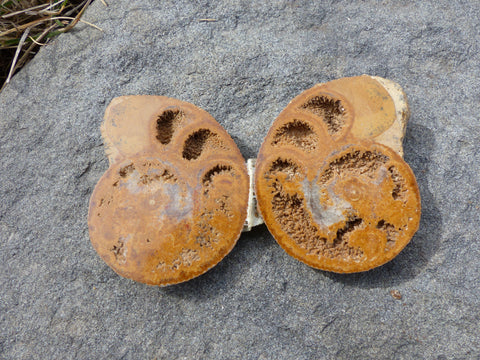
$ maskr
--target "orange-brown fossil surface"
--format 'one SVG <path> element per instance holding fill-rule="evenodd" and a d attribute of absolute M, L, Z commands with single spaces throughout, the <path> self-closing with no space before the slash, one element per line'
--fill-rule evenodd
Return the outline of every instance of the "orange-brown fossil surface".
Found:
<path fill-rule="evenodd" d="M 215 265 L 232 249 L 240 235 L 245 220 L 248 197 L 248 177 L 244 160 L 232 139 L 220 125 L 206 112 L 186 102 L 159 96 L 125 96 L 113 100 L 106 111 L 102 132 L 111 166 L 99 181 L 91 197 L 89 212 L 89 227 L 91 242 L 104 261 L 120 275 L 141 282 L 154 285 L 167 285 L 186 281 L 203 273 Z"/>
<path fill-rule="evenodd" d="M 403 156 L 402 143 L 408 119 L 410 113 L 405 94 L 399 85 L 388 79 L 364 75 L 355 77 L 337 79 L 327 83 L 319 84 L 303 92 L 293 100 L 285 110 L 314 115 L 321 119 L 328 132 L 329 136 L 334 140 L 339 140 L 348 133 L 353 138 L 370 139 L 390 147 Z"/>
<path fill-rule="evenodd" d="M 319 84 L 297 96 L 282 112 L 273 124 L 264 141 L 257 158 L 255 182 L 259 210 L 271 233 L 287 253 L 315 268 L 342 273 L 365 271 L 383 264 L 396 256 L 406 245 L 418 229 L 420 217 L 420 197 L 414 174 L 402 158 L 403 152 L 401 144 L 408 115 L 408 106 L 403 93 L 397 84 L 384 79 L 363 76 L 336 80 L 325 84 Z"/>

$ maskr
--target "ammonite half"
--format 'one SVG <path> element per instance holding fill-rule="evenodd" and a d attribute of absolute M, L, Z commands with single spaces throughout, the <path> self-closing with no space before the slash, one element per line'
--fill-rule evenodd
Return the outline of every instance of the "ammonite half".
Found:
<path fill-rule="evenodd" d="M 104 261 L 120 275 L 141 282 L 154 285 L 167 285 L 182 282 L 198 276 L 214 266 L 230 252 L 239 237 L 245 220 L 248 197 L 248 177 L 244 160 L 232 139 L 220 125 L 206 112 L 191 104 L 170 98 L 150 96 L 127 96 L 114 99 L 107 110 L 102 130 L 111 166 L 99 181 L 91 197 L 89 212 L 89 226 L 91 242 Z"/>
<path fill-rule="evenodd" d="M 383 264 L 392 259 L 404 248 L 418 229 L 421 211 L 419 192 L 413 172 L 397 152 L 382 143 L 391 144 L 400 150 L 408 111 L 407 101 L 399 102 L 394 100 L 380 82 L 372 78 L 364 77 L 342 79 L 315 86 L 296 97 L 282 112 L 273 124 L 264 141 L 257 158 L 255 183 L 259 210 L 267 226 L 277 241 L 288 254 L 315 268 L 342 273 L 365 271 Z M 402 133 L 395 137 L 382 135 L 389 132 L 392 126 L 397 126 Z"/>

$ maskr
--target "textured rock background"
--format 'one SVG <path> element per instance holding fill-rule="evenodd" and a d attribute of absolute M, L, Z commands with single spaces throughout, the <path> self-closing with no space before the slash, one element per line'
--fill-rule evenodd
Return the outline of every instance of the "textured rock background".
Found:
<path fill-rule="evenodd" d="M 480 6 L 472 1 L 404 2 L 384 1 L 264 2 L 117 1 L 106 8 L 97 0 L 84 17 L 104 29 L 104 33 L 82 24 L 44 48 L 0 95 L 0 359 L 100 358 L 149 359 L 358 359 L 370 358 L 385 359 L 479 359 L 480 286 L 480 209 L 480 121 L 480 48 Z M 99 129 L 105 107 L 114 96 L 133 94 L 159 94 L 190 101 L 210 112 L 230 132 L 245 157 L 254 157 L 273 119 L 296 94 L 318 82 L 364 73 L 386 77 L 400 83 L 409 97 L 412 114 L 405 141 L 405 157 L 417 176 L 423 202 L 423 216 L 419 231 L 407 248 L 391 263 L 367 273 L 343 276 L 314 270 L 286 255 L 263 226 L 241 237 L 235 249 L 217 267 L 191 282 L 167 288 L 148 287 L 119 277 L 102 262 L 90 245 L 86 221 L 88 200 L 94 186 L 107 167 Z M 389 291 L 399 290 L 403 299 L 395 301 Z M 215 18 L 218 22 L 199 23 L 200 18 Z"/>

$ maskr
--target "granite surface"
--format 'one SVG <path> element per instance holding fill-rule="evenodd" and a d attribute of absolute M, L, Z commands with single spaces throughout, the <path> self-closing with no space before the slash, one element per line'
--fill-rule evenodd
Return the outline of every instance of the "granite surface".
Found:
<path fill-rule="evenodd" d="M 480 24 L 480 5 L 473 1 L 324 1 L 214 2 L 117 0 L 106 7 L 98 0 L 87 10 L 84 19 L 101 27 L 103 32 L 82 23 L 41 50 L 0 95 L 0 359 L 276 359 L 480 359 L 480 174 Z M 401 84 L 407 94 L 412 114 L 404 143 L 405 157 L 417 176 L 422 198 L 423 213 L 419 231 L 402 253 L 390 263 L 364 274 L 340 275 L 314 270 L 288 256 L 276 243 L 264 225 L 242 235 L 233 251 L 215 268 L 191 282 L 165 288 L 151 287 L 118 277 L 100 258 L 90 244 L 86 219 L 88 200 L 96 183 L 108 166 L 99 129 L 106 106 L 116 96 L 134 94 L 166 95 L 194 103 L 211 113 L 230 133 L 246 158 L 254 157 L 273 120 L 292 97 L 316 83 L 365 73 L 389 78 Z M 391 295 L 392 289 L 401 293 L 401 300 Z"/>

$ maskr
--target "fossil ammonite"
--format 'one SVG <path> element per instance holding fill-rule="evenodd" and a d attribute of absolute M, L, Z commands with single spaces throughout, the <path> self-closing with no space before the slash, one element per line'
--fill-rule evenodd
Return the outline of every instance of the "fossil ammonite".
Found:
<path fill-rule="evenodd" d="M 365 271 L 383 264 L 392 259 L 404 248 L 418 229 L 421 211 L 419 191 L 413 172 L 399 154 L 386 144 L 401 150 L 401 146 L 408 109 L 405 101 L 397 102 L 387 91 L 380 82 L 369 77 L 357 77 L 315 86 L 296 97 L 282 112 L 270 128 L 257 157 L 255 184 L 259 210 L 267 226 L 277 241 L 287 253 L 313 267 L 333 272 L 346 273 Z M 397 127 L 397 135 L 382 136 L 393 127 Z"/>
<path fill-rule="evenodd" d="M 102 131 L 111 165 L 96 186 L 90 201 L 88 221 L 91 241 L 95 249 L 105 262 L 120 275 L 141 282 L 154 285 L 167 285 L 182 282 L 198 276 L 214 266 L 230 252 L 240 235 L 245 220 L 248 198 L 248 176 L 242 155 L 229 135 L 208 113 L 186 102 L 159 96 L 126 96 L 114 99 L 107 109 Z"/>

